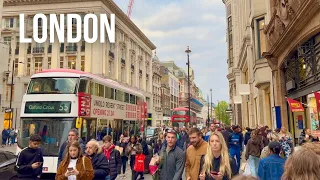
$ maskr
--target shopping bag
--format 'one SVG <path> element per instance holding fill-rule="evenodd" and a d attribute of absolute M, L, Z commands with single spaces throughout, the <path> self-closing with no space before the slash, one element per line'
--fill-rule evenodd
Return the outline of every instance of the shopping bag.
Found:
<path fill-rule="evenodd" d="M 251 175 L 250 168 L 250 167 L 249 163 L 246 163 L 245 168 L 243 175 L 247 176 Z"/>
<path fill-rule="evenodd" d="M 152 157 L 150 161 L 149 165 L 157 165 L 157 163 L 160 159 L 160 156 L 156 155 Z"/>
<path fill-rule="evenodd" d="M 245 163 L 241 163 L 240 169 L 241 171 L 245 171 L 245 169 L 247 162 L 243 162 Z"/>
<path fill-rule="evenodd" d="M 157 171 L 159 167 L 158 165 L 149 165 L 149 171 L 151 175 L 154 175 Z"/>
<path fill-rule="evenodd" d="M 143 154 L 137 154 L 135 158 L 134 169 L 135 172 L 144 172 L 144 165 L 145 155 Z"/>

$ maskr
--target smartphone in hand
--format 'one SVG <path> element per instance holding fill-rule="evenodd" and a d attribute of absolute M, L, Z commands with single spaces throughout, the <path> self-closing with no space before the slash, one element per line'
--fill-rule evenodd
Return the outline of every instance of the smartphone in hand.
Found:
<path fill-rule="evenodd" d="M 213 171 L 209 172 L 213 175 L 219 175 L 218 172 Z"/>
<path fill-rule="evenodd" d="M 67 168 L 68 171 L 72 171 L 73 169 L 73 167 L 71 167 Z"/>

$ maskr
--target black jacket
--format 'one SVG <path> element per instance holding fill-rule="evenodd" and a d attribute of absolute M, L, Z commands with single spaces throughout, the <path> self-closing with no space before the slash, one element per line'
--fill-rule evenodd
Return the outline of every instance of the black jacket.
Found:
<path fill-rule="evenodd" d="M 116 179 L 118 174 L 121 174 L 122 160 L 121 162 L 120 152 L 118 150 L 114 149 L 113 149 L 110 154 L 110 159 L 106 161 L 108 161 L 108 165 L 110 172 L 110 178 L 111 180 L 115 180 Z"/>
<path fill-rule="evenodd" d="M 107 160 L 105 155 L 102 153 L 97 153 L 99 154 L 94 154 L 90 156 L 92 164 L 94 171 L 94 179 L 92 180 L 105 180 L 105 178 L 108 174 L 109 176 L 110 170 L 108 164 L 108 160 Z"/>
<path fill-rule="evenodd" d="M 231 173 L 231 177 L 233 177 L 237 175 L 238 173 L 237 166 L 236 162 L 234 158 L 229 158 L 230 162 Z M 219 172 L 220 165 L 221 161 L 221 155 L 220 157 L 212 159 L 212 169 L 209 171 L 214 171 Z M 204 154 L 201 158 L 200 163 L 200 170 L 199 175 L 201 171 L 202 173 L 202 169 L 204 164 L 204 156 L 205 156 Z M 214 180 L 212 176 L 207 174 L 205 176 L 205 180 Z M 230 180 L 230 178 L 226 175 L 221 179 L 226 180 Z"/>
<path fill-rule="evenodd" d="M 25 148 L 18 154 L 15 169 L 17 170 L 19 179 L 34 179 L 38 176 L 42 174 L 42 164 L 37 168 L 36 169 L 32 169 L 32 164 L 36 162 L 42 162 L 43 164 L 43 154 L 41 149 L 40 148 L 36 149 L 33 149 L 28 147 L 26 148 Z"/>
<path fill-rule="evenodd" d="M 244 141 L 244 145 L 247 145 L 248 142 L 251 137 L 251 131 L 247 131 L 245 134 Z"/>
<path fill-rule="evenodd" d="M 232 135 L 232 134 L 233 133 L 228 130 L 223 130 L 221 133 L 223 136 L 226 142 L 229 142 Z M 227 143 L 228 148 L 229 146 L 229 144 Z"/>

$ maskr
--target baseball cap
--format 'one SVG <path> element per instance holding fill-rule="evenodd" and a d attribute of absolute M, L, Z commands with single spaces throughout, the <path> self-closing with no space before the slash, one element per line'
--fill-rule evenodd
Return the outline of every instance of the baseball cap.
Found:
<path fill-rule="evenodd" d="M 280 143 L 276 141 L 271 141 L 273 142 L 270 142 L 268 146 L 270 150 L 271 149 L 274 153 L 280 153 L 281 147 Z"/>

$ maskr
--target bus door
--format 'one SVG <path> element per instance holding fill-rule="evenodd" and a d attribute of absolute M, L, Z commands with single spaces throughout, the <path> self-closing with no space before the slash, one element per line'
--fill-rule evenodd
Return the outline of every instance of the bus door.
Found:
<path fill-rule="evenodd" d="M 120 137 L 120 136 L 123 132 L 123 120 L 121 119 L 115 119 L 114 122 L 114 130 L 113 139 L 115 144 L 117 141 L 119 141 Z"/>
<path fill-rule="evenodd" d="M 85 144 L 92 139 L 96 139 L 96 133 L 97 133 L 96 129 L 97 123 L 97 119 L 84 119 L 83 117 L 82 125 L 80 131 L 80 136 L 83 141 Z"/>

